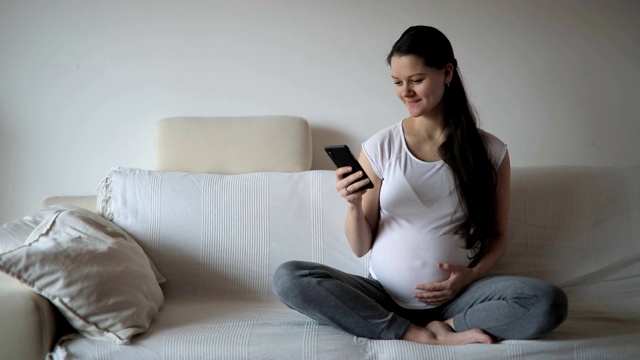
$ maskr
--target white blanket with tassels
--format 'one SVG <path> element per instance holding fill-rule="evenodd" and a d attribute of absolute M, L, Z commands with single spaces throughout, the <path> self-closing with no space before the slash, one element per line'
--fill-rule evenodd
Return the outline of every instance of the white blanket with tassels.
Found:
<path fill-rule="evenodd" d="M 509 251 L 493 273 L 538 277 L 562 287 L 570 298 L 570 311 L 568 321 L 543 339 L 524 341 L 505 341 L 497 345 L 427 346 L 409 342 L 362 339 L 315 322 L 280 304 L 271 291 L 271 279 L 278 264 L 290 259 L 321 262 L 355 274 L 366 275 L 368 257 L 358 259 L 351 253 L 343 233 L 346 205 L 335 191 L 335 176 L 333 171 L 228 175 L 159 172 L 134 169 L 114 169 L 101 185 L 99 212 L 133 235 L 168 280 L 163 286 L 165 303 L 148 331 L 134 338 L 131 345 L 121 346 L 79 338 L 61 342 L 52 354 L 54 358 L 85 359 L 414 359 L 621 359 L 640 358 L 640 172 L 640 168 L 539 167 L 513 169 Z"/>

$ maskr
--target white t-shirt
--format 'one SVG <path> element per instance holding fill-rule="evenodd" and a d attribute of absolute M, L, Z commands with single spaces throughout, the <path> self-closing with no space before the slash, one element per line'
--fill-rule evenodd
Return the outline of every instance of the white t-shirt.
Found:
<path fill-rule="evenodd" d="M 375 134 L 361 146 L 370 161 L 377 176 L 383 180 L 380 192 L 380 215 L 377 235 L 371 251 L 370 273 L 401 307 L 412 309 L 426 309 L 434 307 L 417 301 L 414 296 L 418 284 L 444 281 L 449 273 L 436 268 L 438 263 L 448 263 L 468 267 L 470 253 L 465 247 L 464 239 L 454 232 L 465 219 L 464 211 L 459 208 L 453 173 L 445 161 L 425 162 L 415 157 L 407 147 L 401 121 Z M 505 155 L 508 146 L 492 134 L 479 130 L 488 150 L 490 159 L 497 170 Z"/>

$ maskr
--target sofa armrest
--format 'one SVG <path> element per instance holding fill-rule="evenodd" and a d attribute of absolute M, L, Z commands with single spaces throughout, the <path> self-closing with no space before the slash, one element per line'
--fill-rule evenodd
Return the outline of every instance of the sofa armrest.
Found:
<path fill-rule="evenodd" d="M 43 202 L 43 207 L 48 207 L 54 205 L 72 205 L 80 207 L 95 212 L 96 208 L 96 200 L 97 196 L 93 195 L 86 196 L 54 196 L 46 198 Z"/>
<path fill-rule="evenodd" d="M 3 360 L 44 359 L 51 350 L 56 336 L 56 310 L 49 301 L 15 279 L 3 273 L 0 273 L 0 320 L 0 347 Z"/>

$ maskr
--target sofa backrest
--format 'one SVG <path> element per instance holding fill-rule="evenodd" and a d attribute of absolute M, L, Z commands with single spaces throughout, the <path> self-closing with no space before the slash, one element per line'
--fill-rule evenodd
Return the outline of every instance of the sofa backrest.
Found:
<path fill-rule="evenodd" d="M 222 175 L 160 172 L 129 169 L 120 169 L 113 172 L 105 183 L 100 200 L 102 214 L 133 235 L 148 253 L 158 268 L 168 279 L 165 290 L 217 298 L 253 300 L 274 298 L 271 292 L 271 278 L 279 263 L 292 259 L 322 262 L 349 272 L 366 276 L 368 257 L 358 259 L 351 253 L 343 232 L 346 204 L 335 191 L 334 171 L 310 171 L 295 173 L 258 173 L 238 175 Z M 640 167 L 623 168 L 544 167 L 540 168 L 514 168 L 512 178 L 512 207 L 510 219 L 510 245 L 505 257 L 494 270 L 493 274 L 532 276 L 546 280 L 562 287 L 580 303 L 602 304 L 602 311 L 612 302 L 628 300 L 632 294 L 637 303 L 640 295 Z"/>
<path fill-rule="evenodd" d="M 227 174 L 273 171 L 288 172 L 305 171 L 311 168 L 312 155 L 311 150 L 312 144 L 309 126 L 304 118 L 292 116 L 239 116 L 237 117 L 177 117 L 162 119 L 156 124 L 155 141 L 156 170 Z"/>
<path fill-rule="evenodd" d="M 292 172 L 311 170 L 312 160 L 312 140 L 308 122 L 302 117 L 280 115 L 276 116 L 195 117 L 191 116 L 166 118 L 158 121 L 155 130 L 155 169 L 162 171 L 173 171 L 230 174 L 273 171 Z M 44 199 L 42 204 L 45 208 L 54 205 L 73 205 L 94 211 L 96 207 L 96 195 L 83 196 L 51 196 Z"/>
<path fill-rule="evenodd" d="M 351 252 L 343 232 L 346 205 L 335 190 L 335 175 L 333 171 L 311 171 L 291 173 L 274 172 L 231 175 L 162 172 L 133 169 L 115 169 L 106 179 L 98 200 L 100 214 L 111 220 L 135 237 L 167 280 L 164 291 L 221 299 L 261 300 L 272 298 L 271 280 L 277 266 L 287 260 L 296 259 L 321 262 L 362 275 L 366 275 L 367 259 L 357 259 Z"/>
<path fill-rule="evenodd" d="M 509 229 L 510 244 L 506 255 L 494 270 L 493 274 L 530 276 L 543 279 L 562 287 L 574 301 L 571 306 L 578 307 L 588 303 L 595 316 L 606 316 L 616 313 L 622 315 L 640 302 L 640 166 L 626 167 L 582 167 L 557 166 L 545 167 L 514 168 L 512 172 L 511 209 Z"/>

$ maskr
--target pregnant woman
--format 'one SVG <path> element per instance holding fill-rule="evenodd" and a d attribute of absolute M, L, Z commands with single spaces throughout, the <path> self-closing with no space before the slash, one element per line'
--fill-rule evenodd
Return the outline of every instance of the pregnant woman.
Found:
<path fill-rule="evenodd" d="M 503 339 L 531 339 L 550 332 L 567 317 L 567 297 L 559 288 L 537 279 L 511 276 L 486 277 L 487 273 L 506 252 L 510 191 L 510 163 L 506 145 L 495 136 L 478 128 L 461 79 L 451 44 L 444 34 L 433 27 L 413 26 L 406 30 L 393 46 L 387 58 L 396 94 L 408 110 L 409 117 L 376 133 L 363 144 L 359 161 L 370 178 L 356 182 L 362 174 L 345 175 L 351 170 L 347 167 L 336 169 L 337 190 L 348 203 L 345 233 L 354 254 L 360 258 L 371 251 L 370 277 L 355 276 L 317 263 L 293 261 L 282 264 L 274 274 L 274 291 L 286 305 L 324 324 L 329 324 L 355 335 L 375 339 L 403 339 L 429 344 L 491 343 Z M 369 180 L 374 183 L 373 190 L 363 187 Z"/>

